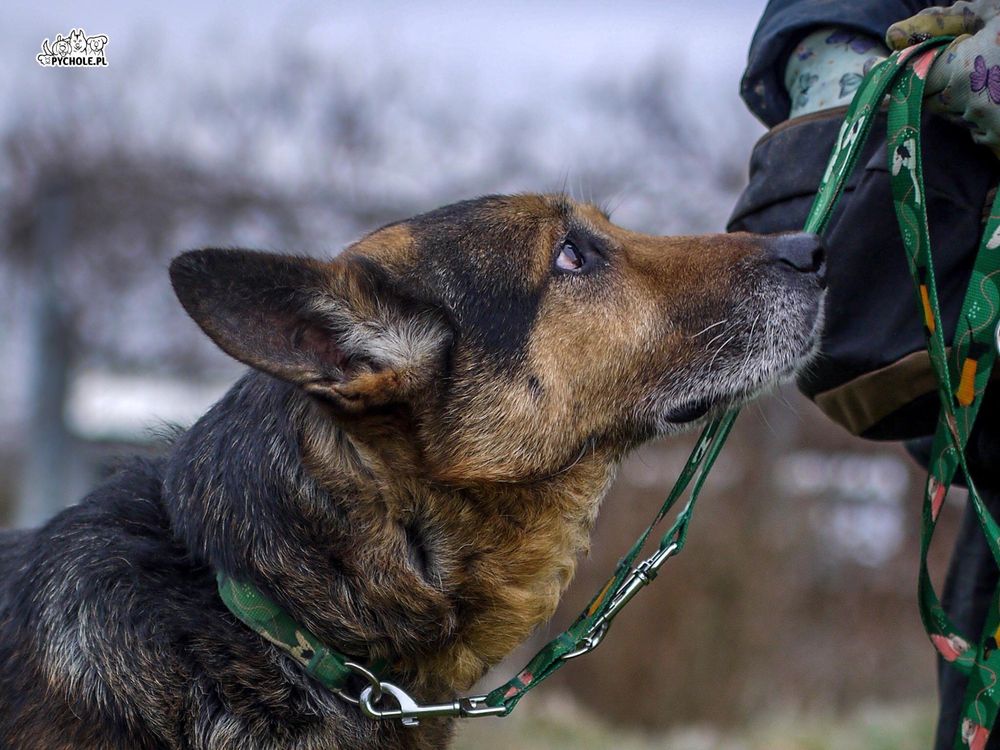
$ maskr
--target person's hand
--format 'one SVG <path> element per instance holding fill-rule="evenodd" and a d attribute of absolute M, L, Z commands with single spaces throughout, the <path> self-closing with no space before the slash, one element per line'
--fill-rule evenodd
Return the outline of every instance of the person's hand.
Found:
<path fill-rule="evenodd" d="M 971 130 L 974 141 L 990 148 L 1000 158 L 1000 0 L 974 0 L 958 2 L 951 6 L 929 8 L 890 27 L 885 38 L 891 49 L 899 50 L 934 36 L 959 35 L 937 59 L 927 74 L 925 93 L 928 108 L 966 125 Z"/>
<path fill-rule="evenodd" d="M 900 50 L 935 36 L 961 36 L 967 34 L 974 34 L 983 29 L 988 20 L 1000 14 L 1000 0 L 960 0 L 951 5 L 926 8 L 913 16 L 897 22 L 890 26 L 886 34 L 886 42 L 891 49 Z"/>

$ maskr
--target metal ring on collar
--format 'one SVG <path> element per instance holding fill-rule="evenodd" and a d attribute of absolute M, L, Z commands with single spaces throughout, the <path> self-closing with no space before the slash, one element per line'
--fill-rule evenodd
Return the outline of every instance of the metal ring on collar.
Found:
<path fill-rule="evenodd" d="M 365 678 L 369 684 L 363 691 L 369 691 L 373 701 L 378 701 L 382 695 L 382 687 L 381 682 L 378 677 L 365 667 L 354 662 L 349 661 L 344 663 L 348 669 Z M 349 695 L 344 689 L 340 689 L 333 692 L 342 699 L 354 705 L 360 705 L 360 699 Z"/>

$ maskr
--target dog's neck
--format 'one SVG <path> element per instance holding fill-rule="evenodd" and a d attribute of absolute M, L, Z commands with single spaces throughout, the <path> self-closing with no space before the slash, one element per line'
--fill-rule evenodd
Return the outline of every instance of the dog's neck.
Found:
<path fill-rule="evenodd" d="M 594 452 L 565 472 L 541 484 L 455 489 L 400 475 L 362 457 L 349 437 L 337 429 L 329 432 L 321 477 L 303 459 L 303 434 L 316 418 L 308 398 L 289 385 L 252 372 L 181 438 L 167 469 L 166 488 L 174 528 L 198 558 L 236 578 L 255 583 L 326 644 L 358 659 L 387 659 L 400 679 L 429 698 L 468 687 L 552 614 L 586 544 L 597 505 L 612 480 L 615 462 Z"/>

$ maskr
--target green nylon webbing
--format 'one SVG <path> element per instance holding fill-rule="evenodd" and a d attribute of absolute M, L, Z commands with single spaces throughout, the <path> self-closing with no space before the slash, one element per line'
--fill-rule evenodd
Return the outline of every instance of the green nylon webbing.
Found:
<path fill-rule="evenodd" d="M 941 411 L 924 499 L 919 596 L 921 616 L 932 641 L 945 658 L 971 676 L 963 711 L 964 721 L 954 747 L 981 750 L 998 711 L 997 676 L 1000 671 L 1000 649 L 997 644 L 1000 610 L 995 597 L 982 638 L 974 645 L 957 633 L 934 592 L 925 561 L 942 501 L 958 468 L 965 472 L 972 501 L 994 557 L 1000 565 L 1000 530 L 980 499 L 965 465 L 964 451 L 996 354 L 993 338 L 1000 310 L 997 276 L 1000 270 L 1000 195 L 993 206 L 963 306 L 950 360 L 945 349 L 930 253 L 920 156 L 920 113 L 924 76 L 947 38 L 937 38 L 893 54 L 869 72 L 849 108 L 803 230 L 821 234 L 828 223 L 886 94 L 890 91 L 888 148 L 895 206 L 925 328 L 932 365 L 940 385 Z M 600 627 L 598 643 L 617 612 L 617 597 L 641 568 L 645 583 L 657 572 L 635 562 L 653 532 L 691 486 L 688 502 L 659 541 L 659 551 L 673 554 L 683 548 L 695 502 L 739 412 L 733 408 L 704 428 L 676 483 L 652 521 L 619 562 L 608 581 L 569 628 L 544 646 L 515 677 L 489 693 L 485 703 L 510 713 L 522 697 L 559 669 Z M 219 590 L 224 602 L 244 623 L 287 651 L 324 684 L 337 690 L 351 673 L 342 654 L 326 647 L 251 584 L 238 583 L 219 573 Z"/>
<path fill-rule="evenodd" d="M 981 637 L 974 642 L 959 632 L 945 612 L 931 582 L 927 564 L 928 552 L 946 494 L 959 467 L 965 476 L 971 502 L 994 560 L 1000 565 L 1000 529 L 983 502 L 966 464 L 965 450 L 996 356 L 997 325 L 1000 320 L 1000 196 L 995 200 L 988 218 L 959 317 L 950 357 L 944 339 L 934 275 L 921 162 L 920 120 L 926 72 L 943 49 L 939 46 L 914 58 L 908 73 L 897 78 L 890 95 L 887 148 L 895 208 L 925 330 L 931 363 L 939 385 L 940 411 L 932 448 L 923 506 L 918 597 L 923 626 L 940 654 L 970 678 L 953 748 L 983 748 L 998 714 L 998 677 L 1000 658 L 995 639 L 998 617 L 995 595 Z"/>
<path fill-rule="evenodd" d="M 245 624 L 271 642 L 285 650 L 322 684 L 333 690 L 342 688 L 352 673 L 346 665 L 348 659 L 342 654 L 326 646 L 308 630 L 298 623 L 278 605 L 263 594 L 258 587 L 251 584 L 238 582 L 219 571 L 217 578 L 218 591 L 222 600 L 230 611 Z"/>
<path fill-rule="evenodd" d="M 942 504 L 959 467 L 967 479 L 969 495 L 994 560 L 1000 565 L 1000 528 L 984 505 L 967 468 L 964 451 L 996 357 L 996 330 L 1000 316 L 1000 294 L 997 280 L 1000 269 L 1000 197 L 992 207 L 963 304 L 950 356 L 945 344 L 933 268 L 922 169 L 920 127 L 924 85 L 927 72 L 950 38 L 938 38 L 897 53 L 872 70 L 859 90 L 845 118 L 824 182 L 835 186 L 829 195 L 821 188 L 813 208 L 828 217 L 842 183 L 857 157 L 876 111 L 889 90 L 887 150 L 895 210 L 911 274 L 941 403 L 923 504 L 918 599 L 922 622 L 933 644 L 945 659 L 970 677 L 962 708 L 963 721 L 957 732 L 953 748 L 982 750 L 998 714 L 997 676 L 1000 671 L 1000 654 L 996 642 L 1000 614 L 996 592 L 981 638 L 977 642 L 959 633 L 943 608 L 931 582 L 926 559 Z"/>

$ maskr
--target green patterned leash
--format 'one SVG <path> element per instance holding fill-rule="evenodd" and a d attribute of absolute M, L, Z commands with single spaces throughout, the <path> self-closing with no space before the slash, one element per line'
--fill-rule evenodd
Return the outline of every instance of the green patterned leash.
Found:
<path fill-rule="evenodd" d="M 606 635 L 614 618 L 639 591 L 653 580 L 664 563 L 684 548 L 694 507 L 708 475 L 727 438 L 739 409 L 731 409 L 704 429 L 673 488 L 652 521 L 620 560 L 611 576 L 571 626 L 543 647 L 515 677 L 489 693 L 485 699 L 487 705 L 504 708 L 504 714 L 509 713 L 526 693 L 540 684 L 568 662 L 591 651 L 599 645 Z M 653 532 L 683 495 L 689 484 L 692 489 L 687 503 L 660 539 L 655 552 L 639 563 L 634 564 Z"/>
<path fill-rule="evenodd" d="M 257 587 L 248 583 L 240 583 L 220 572 L 217 576 L 218 591 L 223 602 L 242 622 L 272 643 L 280 647 L 288 653 L 308 672 L 320 682 L 349 700 L 343 690 L 353 673 L 364 675 L 370 671 L 351 661 L 341 653 L 329 648 L 269 598 Z M 385 667 L 384 663 L 371 665 L 371 670 L 377 673 Z"/>
<path fill-rule="evenodd" d="M 984 505 L 966 465 L 965 450 L 1000 344 L 1000 195 L 995 200 L 987 220 L 950 353 L 945 346 L 931 254 L 922 171 L 920 127 L 924 85 L 928 70 L 952 38 L 940 37 L 896 53 L 872 69 L 857 92 L 838 135 L 832 155 L 805 229 L 821 232 L 854 165 L 885 95 L 889 92 L 887 149 L 894 205 L 924 327 L 931 364 L 936 375 L 941 406 L 933 444 L 923 506 L 918 601 L 922 621 L 930 639 L 943 658 L 970 677 L 953 748 L 983 750 L 998 713 L 1000 662 L 1000 588 L 996 593 L 979 641 L 960 633 L 946 613 L 932 585 L 926 560 L 940 511 L 955 473 L 961 468 L 967 480 L 969 495 L 994 560 L 1000 565 L 1000 528 Z"/>
<path fill-rule="evenodd" d="M 994 560 L 1000 565 L 1000 528 L 982 501 L 966 463 L 965 450 L 1000 344 L 1000 196 L 993 202 L 961 310 L 950 354 L 945 344 L 933 268 L 921 160 L 920 122 L 926 73 L 943 48 L 939 46 L 914 57 L 909 74 L 899 77 L 892 87 L 889 106 L 887 148 L 895 208 L 927 340 L 929 356 L 938 382 L 941 403 L 924 495 L 918 592 L 920 613 L 926 631 L 941 656 L 970 678 L 962 707 L 962 718 L 953 747 L 983 749 L 1000 709 L 998 682 L 1000 658 L 996 640 L 1000 616 L 995 595 L 981 637 L 976 641 L 959 632 L 943 608 L 930 578 L 926 559 L 942 506 L 956 472 L 961 469 L 966 479 L 970 499 Z"/>

